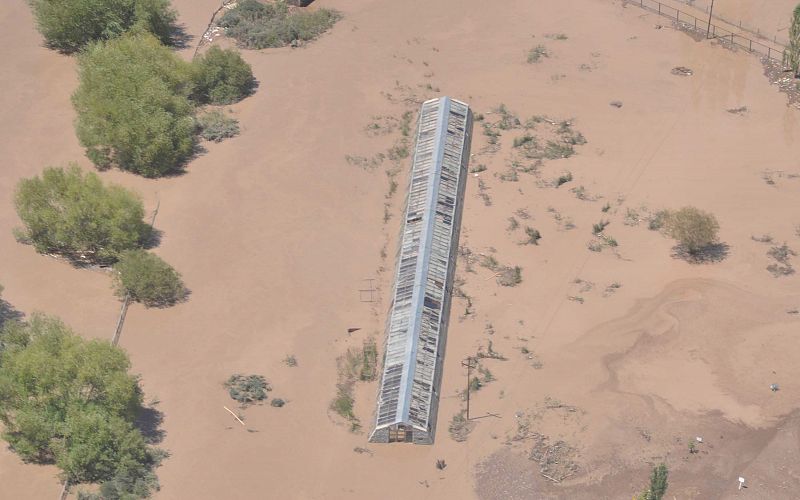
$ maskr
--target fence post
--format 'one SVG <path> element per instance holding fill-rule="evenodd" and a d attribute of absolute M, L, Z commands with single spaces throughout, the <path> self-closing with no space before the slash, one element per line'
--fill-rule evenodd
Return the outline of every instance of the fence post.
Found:
<path fill-rule="evenodd" d="M 771 47 L 768 46 L 768 59 L 771 59 Z"/>
<path fill-rule="evenodd" d="M 752 53 L 752 39 L 750 39 L 749 42 L 749 49 Z"/>

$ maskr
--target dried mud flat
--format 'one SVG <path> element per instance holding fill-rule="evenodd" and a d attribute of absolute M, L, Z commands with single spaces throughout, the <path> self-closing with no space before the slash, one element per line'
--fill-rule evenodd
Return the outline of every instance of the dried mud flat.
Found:
<path fill-rule="evenodd" d="M 764 76 L 759 59 L 655 26 L 662 18 L 619 2 L 510 1 L 501 8 L 485 0 L 405 1 L 317 0 L 314 5 L 338 8 L 345 16 L 329 34 L 303 48 L 243 52 L 260 82 L 258 93 L 233 107 L 243 131 L 239 138 L 208 146 L 181 177 L 152 181 L 113 171 L 100 175 L 141 192 L 150 210 L 160 203 L 157 225 L 164 235 L 156 252 L 179 268 L 193 294 L 188 302 L 166 310 L 130 309 L 122 339 L 148 396 L 159 400 L 169 458 L 157 472 L 163 487 L 155 498 L 627 498 L 644 488 L 652 464 L 665 460 L 671 471 L 668 497 L 790 499 L 800 487 L 799 377 L 800 282 L 797 273 L 775 278 L 767 269 L 772 244 L 800 248 L 798 113 Z M 336 357 L 371 336 L 381 340 L 407 170 L 405 123 L 423 98 L 443 93 L 466 101 L 485 119 L 476 123 L 465 209 L 459 284 L 447 349 L 437 439 L 432 447 L 382 446 L 366 444 L 376 389 L 375 382 L 355 386 L 356 413 L 365 429 L 355 434 L 328 409 L 336 390 Z M 10 229 L 18 224 L 11 201 L 17 179 L 75 159 L 89 169 L 74 135 L 69 97 L 76 85 L 73 60 L 44 49 L 23 0 L 0 6 L 2 52 L 0 150 L 5 153 L 0 178 L 0 275 L 5 299 L 20 311 L 55 313 L 86 336 L 107 338 L 113 330 L 119 305 L 104 274 L 74 269 L 14 242 Z M 672 256 L 672 242 L 647 226 L 658 210 L 691 204 L 715 213 L 728 254 L 719 262 L 694 265 Z M 60 490 L 55 468 L 25 465 L 4 447 L 0 452 L 0 498 L 55 498 Z M 290 403 L 280 409 L 257 405 L 244 411 L 244 429 L 221 407 L 230 402 L 220 384 L 234 372 L 264 374 Z M 491 351 L 499 357 L 481 357 L 481 388 L 472 395 L 473 428 L 463 443 L 452 440 L 446 431 L 451 417 L 463 410 L 464 358 Z M 220 1 L 173 1 L 195 44 Z M 498 284 L 498 270 L 520 267 L 521 283 Z M 374 302 L 364 301 L 365 279 L 374 279 Z M 547 55 L 528 64 L 529 52 L 540 44 Z M 571 153 L 546 143 L 573 140 Z M 688 441 L 703 436 L 697 453 L 688 453 Z M 564 122 L 587 141 L 559 131 Z M 693 70 L 687 77 L 670 74 L 676 66 Z M 736 477 L 746 476 L 748 488 L 737 491 Z M 282 363 L 287 354 L 296 355 L 296 368 Z"/>

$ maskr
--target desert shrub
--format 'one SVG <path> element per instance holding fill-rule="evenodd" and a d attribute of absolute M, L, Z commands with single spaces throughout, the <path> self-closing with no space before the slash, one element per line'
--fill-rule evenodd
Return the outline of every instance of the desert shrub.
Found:
<path fill-rule="evenodd" d="M 470 168 L 470 173 L 479 173 L 487 170 L 487 166 L 484 164 L 479 164 L 475 166 Z"/>
<path fill-rule="evenodd" d="M 797 252 L 792 249 L 785 243 L 782 246 L 772 246 L 766 254 L 777 262 L 767 265 L 767 270 L 776 277 L 793 275 L 795 271 L 790 262 L 791 257 L 797 256 Z"/>
<path fill-rule="evenodd" d="M 783 264 L 788 264 L 791 257 L 798 254 L 784 243 L 783 245 L 779 246 L 775 246 L 771 247 L 767 254 L 770 257 L 779 262 Z"/>
<path fill-rule="evenodd" d="M 513 142 L 513 147 L 518 148 L 528 143 L 535 143 L 535 137 L 529 134 L 526 134 L 522 136 L 515 138 Z"/>
<path fill-rule="evenodd" d="M 597 235 L 598 235 L 603 232 L 610 222 L 606 220 L 601 220 L 597 223 L 593 224 L 592 233 L 592 234 Z"/>
<path fill-rule="evenodd" d="M 531 64 L 540 62 L 543 57 L 549 57 L 549 52 L 544 45 L 538 45 L 531 49 L 528 54 L 527 62 Z"/>
<path fill-rule="evenodd" d="M 663 210 L 659 210 L 650 216 L 648 220 L 648 229 L 655 231 L 660 230 L 664 227 L 667 217 L 669 211 Z"/>
<path fill-rule="evenodd" d="M 528 238 L 523 244 L 529 244 L 538 245 L 538 242 L 541 238 L 541 234 L 537 229 L 527 226 L 525 228 L 525 232 Z"/>
<path fill-rule="evenodd" d="M 193 118 L 194 108 L 188 97 L 191 92 L 191 67 L 149 33 L 130 34 L 102 43 L 91 44 L 79 57 L 79 86 L 73 97 L 73 103 L 78 115 L 76 129 L 79 140 L 86 149 L 88 158 L 101 169 L 113 166 L 148 177 L 156 177 L 175 172 L 191 156 L 194 146 L 195 123 Z"/>
<path fill-rule="evenodd" d="M 151 479 L 153 469 L 158 463 L 159 452 L 147 445 L 141 433 L 133 424 L 141 405 L 143 396 L 136 376 L 129 374 L 130 362 L 125 352 L 106 341 L 84 340 L 56 318 L 35 314 L 28 323 L 8 322 L 0 332 L 0 419 L 4 426 L 3 438 L 22 459 L 38 463 L 55 463 L 72 482 L 98 482 L 113 481 L 124 475 L 128 484 L 136 484 L 143 498 L 155 484 Z"/>
<path fill-rule="evenodd" d="M 715 217 L 711 214 L 690 206 L 675 211 L 671 211 L 666 215 L 665 226 L 667 234 L 678 241 L 690 254 L 696 254 L 716 242 L 719 225 Z"/>
<path fill-rule="evenodd" d="M 109 39 L 120 35 L 135 26 L 152 33 L 165 43 L 170 41 L 176 14 L 171 8 L 169 0 L 30 0 L 38 28 L 49 47 L 68 53 L 77 51 L 92 41 Z"/>
<path fill-rule="evenodd" d="M 230 104 L 238 101 L 252 93 L 255 85 L 255 79 L 250 66 L 241 56 L 238 52 L 232 49 L 222 49 L 217 46 L 212 46 L 206 53 L 196 58 L 193 62 L 194 99 L 199 103 L 224 104 Z"/>
<path fill-rule="evenodd" d="M 482 124 L 484 136 L 487 136 L 489 144 L 494 145 L 498 143 L 501 133 L 494 129 L 492 125 L 486 122 Z"/>
<path fill-rule="evenodd" d="M 226 138 L 230 138 L 239 134 L 240 131 L 237 119 L 226 116 L 221 110 L 212 110 L 212 111 L 198 115 L 197 122 L 201 137 L 209 141 L 220 142 Z"/>
<path fill-rule="evenodd" d="M 561 175 L 555 180 L 554 184 L 556 188 L 557 188 L 564 184 L 572 181 L 573 179 L 571 172 L 565 172 L 565 173 Z"/>
<path fill-rule="evenodd" d="M 32 243 L 40 253 L 58 253 L 71 259 L 92 262 L 108 263 L 116 260 L 121 252 L 138 247 L 150 236 L 149 226 L 143 222 L 144 210 L 141 200 L 133 193 L 119 186 L 103 184 L 95 173 L 83 174 L 75 164 L 67 168 L 48 168 L 39 176 L 21 180 L 17 187 L 15 198 L 16 209 L 24 225 L 21 236 Z"/>
<path fill-rule="evenodd" d="M 521 122 L 515 113 L 508 109 L 508 107 L 503 103 L 502 103 L 492 111 L 500 116 L 496 124 L 499 129 L 504 130 L 509 130 L 517 128 L 521 126 Z"/>
<path fill-rule="evenodd" d="M 219 25 L 225 28 L 227 35 L 237 40 L 240 46 L 251 49 L 282 47 L 296 41 L 309 41 L 315 39 L 333 26 L 342 17 L 337 11 L 323 8 L 313 11 L 290 11 L 285 1 L 281 0 L 270 4 L 266 4 L 253 0 L 241 0 L 235 7 L 227 12 L 219 21 Z"/>
<path fill-rule="evenodd" d="M 260 375 L 251 375 L 247 376 L 239 374 L 233 374 L 223 385 L 228 389 L 230 397 L 244 406 L 267 399 L 267 392 L 272 390 L 271 386 L 269 385 L 264 377 Z"/>
<path fill-rule="evenodd" d="M 180 274 L 169 265 L 156 255 L 141 249 L 123 252 L 114 267 L 115 271 L 115 286 L 117 294 L 122 297 L 129 293 L 131 299 L 142 303 L 149 307 L 162 307 L 175 304 L 184 298 L 186 293 Z"/>
<path fill-rule="evenodd" d="M 500 285 L 505 286 L 512 287 L 517 285 L 522 282 L 521 272 L 522 270 L 520 266 L 509 267 L 505 266 L 499 270 L 499 276 L 497 277 L 497 281 Z"/>
<path fill-rule="evenodd" d="M 448 430 L 452 439 L 457 442 L 462 442 L 467 440 L 469 434 L 473 429 L 474 425 L 466 419 L 464 410 L 453 415 Z"/>
<path fill-rule="evenodd" d="M 543 154 L 544 157 L 548 159 L 555 159 L 568 158 L 575 154 L 575 151 L 573 145 L 568 143 L 561 143 L 550 140 L 546 144 Z"/>

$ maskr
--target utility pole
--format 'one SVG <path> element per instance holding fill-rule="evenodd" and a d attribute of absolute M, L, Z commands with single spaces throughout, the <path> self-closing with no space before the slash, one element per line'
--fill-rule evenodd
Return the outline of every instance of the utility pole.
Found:
<path fill-rule="evenodd" d="M 473 369 L 473 357 L 468 357 L 460 363 L 467 368 L 466 391 L 466 419 L 469 420 L 470 418 L 470 391 L 471 373 L 471 369 Z"/>
<path fill-rule="evenodd" d="M 709 12 L 708 24 L 707 31 L 707 39 L 710 38 L 710 34 L 711 22 L 714 4 L 714 0 L 712 0 Z"/>

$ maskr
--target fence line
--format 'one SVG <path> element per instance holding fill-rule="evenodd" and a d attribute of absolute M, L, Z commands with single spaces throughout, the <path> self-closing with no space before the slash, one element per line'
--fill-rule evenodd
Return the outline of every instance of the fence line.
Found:
<path fill-rule="evenodd" d="M 728 29 L 713 23 L 708 24 L 708 19 L 703 19 L 655 0 L 627 0 L 626 4 L 638 5 L 642 9 L 650 11 L 672 20 L 684 29 L 706 34 L 710 38 L 719 40 L 722 44 L 743 49 L 772 61 L 783 64 L 784 55 L 786 48 L 777 49 L 758 41 L 733 32 Z"/>
<path fill-rule="evenodd" d="M 762 32 L 761 28 L 755 27 L 751 27 L 743 23 L 740 18 L 738 22 L 734 22 L 721 15 L 714 13 L 713 18 L 732 26 L 737 26 L 741 30 L 750 33 L 763 40 L 771 40 L 767 35 L 768 31 Z M 709 11 L 709 5 L 700 6 L 695 4 L 695 0 L 674 0 L 699 10 L 703 9 L 707 15 Z M 777 30 L 773 34 L 771 39 L 773 43 L 783 46 L 788 46 L 788 39 L 778 39 Z"/>

